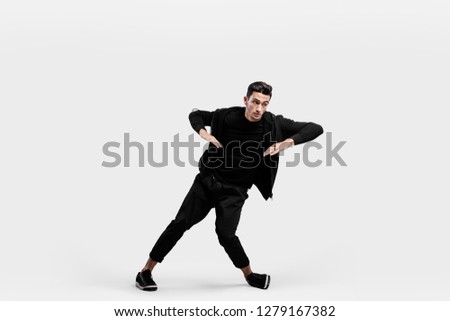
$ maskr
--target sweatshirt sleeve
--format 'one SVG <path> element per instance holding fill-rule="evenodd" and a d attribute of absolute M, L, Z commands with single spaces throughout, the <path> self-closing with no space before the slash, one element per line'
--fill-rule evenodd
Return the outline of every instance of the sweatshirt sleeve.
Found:
<path fill-rule="evenodd" d="M 205 129 L 205 126 L 211 126 L 212 119 L 214 112 L 198 110 L 199 109 L 194 109 L 189 115 L 189 120 L 193 129 L 194 129 L 198 134 L 201 129 Z"/>
<path fill-rule="evenodd" d="M 321 135 L 323 132 L 322 126 L 312 122 L 298 122 L 284 117 L 280 115 L 279 118 L 283 139 L 292 138 L 294 141 L 294 145 L 305 143 L 314 139 Z"/>

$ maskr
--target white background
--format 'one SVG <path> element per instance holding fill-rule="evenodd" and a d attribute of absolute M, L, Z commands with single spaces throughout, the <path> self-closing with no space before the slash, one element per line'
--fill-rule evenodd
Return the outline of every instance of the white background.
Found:
<path fill-rule="evenodd" d="M 450 300 L 448 165 L 450 59 L 450 5 L 445 1 L 204 1 L 45 1 L 3 1 L 0 5 L 0 127 L 2 142 L 1 155 L 0 300 L 428 300 Z M 250 258 L 255 272 L 272 274 L 272 284 L 267 292 L 249 287 L 221 248 L 214 233 L 214 212 L 190 230 L 153 273 L 160 289 L 153 294 L 140 291 L 134 287 L 135 274 L 143 267 L 153 244 L 176 213 L 198 170 L 194 166 L 176 167 L 170 158 L 167 168 L 139 167 L 135 153 L 131 167 L 102 168 L 102 161 L 112 161 L 102 153 L 103 144 L 110 141 L 123 142 L 124 132 L 143 144 L 153 142 L 160 154 L 162 142 L 170 142 L 178 132 L 184 141 L 193 132 L 186 117 L 193 107 L 208 110 L 241 104 L 249 82 L 263 80 L 275 87 L 269 111 L 300 121 L 315 121 L 333 134 L 333 145 L 346 140 L 340 154 L 348 165 L 280 167 L 272 201 L 266 202 L 254 187 L 242 213 L 238 234 Z M 288 159 L 302 150 L 298 145 L 284 155 Z M 325 148 L 312 154 L 313 158 L 325 159 Z M 325 147 L 325 134 L 315 140 Z"/>

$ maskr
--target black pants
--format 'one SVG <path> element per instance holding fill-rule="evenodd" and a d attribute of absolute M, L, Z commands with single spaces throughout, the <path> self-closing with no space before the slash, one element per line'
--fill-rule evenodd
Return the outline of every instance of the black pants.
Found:
<path fill-rule="evenodd" d="M 162 262 L 164 258 L 175 245 L 182 236 L 184 232 L 205 218 L 213 206 L 216 212 L 216 218 L 215 225 L 219 242 L 223 247 L 235 266 L 240 269 L 249 265 L 249 260 L 238 238 L 235 233 L 239 222 L 242 207 L 245 201 L 248 197 L 247 188 L 226 184 L 221 182 L 213 175 L 204 175 L 199 173 L 196 177 L 177 214 L 159 238 L 150 253 L 150 257 L 157 262 Z"/>

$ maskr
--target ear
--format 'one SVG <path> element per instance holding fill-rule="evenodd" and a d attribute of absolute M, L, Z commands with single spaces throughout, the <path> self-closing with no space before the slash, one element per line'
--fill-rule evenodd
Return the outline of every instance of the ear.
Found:
<path fill-rule="evenodd" d="M 247 107 L 248 100 L 249 100 L 247 96 L 244 96 L 244 103 Z"/>

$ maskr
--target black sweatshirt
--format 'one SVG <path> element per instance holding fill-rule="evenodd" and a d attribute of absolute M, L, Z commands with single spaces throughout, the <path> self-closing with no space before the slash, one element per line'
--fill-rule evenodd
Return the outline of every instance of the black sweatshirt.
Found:
<path fill-rule="evenodd" d="M 295 145 L 301 144 L 310 141 L 314 139 L 323 133 L 323 129 L 320 125 L 310 122 L 297 122 L 279 115 L 275 115 L 266 111 L 263 115 L 262 120 L 258 123 L 262 122 L 263 132 L 262 142 L 260 146 L 259 153 L 275 143 L 283 141 L 288 138 L 292 138 Z M 231 107 L 218 109 L 213 112 L 207 111 L 195 110 L 189 114 L 189 119 L 192 127 L 197 133 L 206 126 L 211 126 L 211 133 L 217 140 L 223 144 L 228 140 L 230 134 L 229 123 L 227 127 L 226 119 L 231 117 L 234 114 L 242 113 L 243 118 L 245 107 Z M 251 175 L 252 182 L 260 191 L 262 195 L 266 200 L 272 196 L 272 191 L 277 171 L 279 159 L 279 154 L 262 158 L 261 166 L 256 175 Z M 200 163 L 200 169 L 205 168 L 211 168 L 211 159 L 217 159 L 217 150 L 213 144 L 209 144 L 209 147 L 202 156 Z M 252 138 L 243 137 L 242 141 Z"/>
<path fill-rule="evenodd" d="M 234 109 L 227 113 L 224 119 L 224 130 L 220 142 L 223 146 L 213 155 L 210 149 L 208 163 L 204 163 L 200 170 L 205 173 L 212 173 L 222 181 L 231 184 L 250 188 L 258 171 L 261 167 L 263 156 L 262 144 L 264 133 L 263 121 L 253 122 L 246 119 L 244 113 L 244 108 Z"/>

